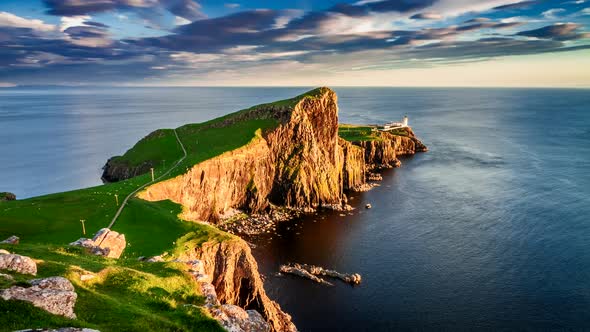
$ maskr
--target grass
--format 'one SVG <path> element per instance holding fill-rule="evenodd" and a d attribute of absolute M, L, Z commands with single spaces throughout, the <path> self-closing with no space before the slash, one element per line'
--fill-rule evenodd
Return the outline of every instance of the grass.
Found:
<path fill-rule="evenodd" d="M 75 308 L 77 319 L 73 320 L 58 316 L 52 315 L 25 302 L 0 300 L 0 331 L 8 331 L 29 328 L 63 327 L 67 326 L 95 328 L 103 331 L 223 331 L 217 322 L 203 313 L 196 305 L 202 305 L 203 297 L 196 291 L 195 282 L 190 275 L 185 272 L 181 263 L 144 263 L 127 259 L 113 260 L 86 254 L 78 248 L 65 248 L 51 245 L 21 244 L 16 246 L 2 245 L 1 248 L 38 259 L 38 277 L 46 277 L 60 275 L 67 277 L 74 285 L 78 296 Z M 2 288 L 15 284 L 22 285 L 24 281 L 37 277 L 20 275 L 8 272 L 16 279 L 12 282 L 2 280 Z M 85 282 L 80 281 L 80 275 L 89 273 L 87 271 L 95 273 L 95 278 Z"/>
<path fill-rule="evenodd" d="M 117 194 L 120 202 L 135 189 L 151 180 L 148 173 L 124 181 L 83 189 L 21 200 L 0 202 L 0 240 L 14 234 L 22 238 L 19 246 L 4 245 L 0 247 L 38 260 L 38 277 L 67 276 L 75 285 L 78 298 L 75 310 L 78 316 L 75 321 L 55 316 L 22 302 L 0 300 L 0 330 L 11 330 L 40 327 L 81 326 L 96 328 L 102 331 L 219 331 L 217 322 L 203 315 L 195 305 L 203 301 L 195 289 L 194 281 L 176 263 L 138 263 L 136 257 L 158 255 L 166 252 L 174 256 L 210 240 L 224 241 L 232 236 L 204 224 L 186 222 L 177 218 L 182 208 L 171 201 L 149 202 L 132 197 L 112 229 L 125 234 L 128 245 L 121 259 L 113 260 L 89 255 L 79 248 L 67 247 L 67 244 L 83 236 L 90 237 L 100 229 L 107 226 L 118 208 L 115 198 Z M 264 109 L 269 106 L 290 107 L 303 98 L 316 98 L 323 90 L 317 89 L 294 98 L 258 106 L 200 124 L 190 124 L 178 128 L 177 132 L 187 151 L 187 158 L 165 178 L 181 175 L 195 164 L 246 145 L 265 131 L 277 126 L 279 121 Z M 122 156 L 116 158 L 117 162 L 132 166 L 153 161 L 155 176 L 161 175 L 183 155 L 172 129 L 156 131 L 142 139 Z M 17 283 L 22 283 L 32 277 L 10 273 L 16 278 L 12 282 L 0 277 L 0 289 Z M 99 274 L 90 282 L 81 282 L 78 275 L 82 269 Z M 257 111 L 255 118 L 242 117 L 252 110 Z M 85 221 L 86 235 L 82 233 L 81 219 Z M 231 121 L 233 117 L 240 117 L 239 121 Z"/>
<path fill-rule="evenodd" d="M 137 166 L 147 161 L 151 161 L 154 166 L 158 167 L 171 166 L 173 162 L 181 158 L 183 153 L 181 148 L 172 129 L 158 129 L 142 139 L 137 143 L 122 156 L 116 157 L 112 161 L 116 163 L 121 163 L 130 166 Z"/>
<path fill-rule="evenodd" d="M 366 141 L 381 140 L 379 132 L 375 131 L 375 127 L 365 126 L 360 126 L 341 124 L 338 129 L 338 133 L 340 137 L 348 141 Z"/>

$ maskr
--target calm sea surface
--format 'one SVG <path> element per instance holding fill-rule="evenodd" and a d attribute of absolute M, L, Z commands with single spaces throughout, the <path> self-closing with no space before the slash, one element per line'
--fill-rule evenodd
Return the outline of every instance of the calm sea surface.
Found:
<path fill-rule="evenodd" d="M 349 217 L 330 212 L 280 225 L 278 233 L 250 239 L 262 272 L 266 275 L 266 289 L 294 319 L 300 330 L 334 329 L 351 331 L 366 330 L 590 330 L 590 90 L 338 88 L 341 123 L 372 123 L 396 120 L 407 114 L 415 131 L 431 151 L 404 159 L 402 168 L 386 171 L 381 186 L 367 193 L 352 195 L 358 209 Z M 196 88 L 26 89 L 0 89 L 0 191 L 12 191 L 22 198 L 100 184 L 101 167 L 109 156 L 119 154 L 154 129 L 210 119 L 258 103 L 294 96 L 307 88 Z M 344 272 L 359 272 L 364 282 L 356 288 L 337 282 L 331 288 L 293 277 L 275 275 L 280 263 L 295 262 L 317 264 Z M 371 202 L 371 211 L 362 207 Z"/>

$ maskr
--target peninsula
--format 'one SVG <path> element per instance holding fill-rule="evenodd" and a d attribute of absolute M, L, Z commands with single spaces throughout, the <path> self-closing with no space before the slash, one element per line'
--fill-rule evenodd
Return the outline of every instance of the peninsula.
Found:
<path fill-rule="evenodd" d="M 267 215 L 273 224 L 303 213 L 316 213 L 322 209 L 348 210 L 347 191 L 367 191 L 379 177 L 379 169 L 401 166 L 398 156 L 427 151 L 408 125 L 381 131 L 375 126 L 338 124 L 337 95 L 330 88 L 318 88 L 293 98 L 256 106 L 199 124 L 190 124 L 174 129 L 159 129 L 143 138 L 123 155 L 110 158 L 103 169 L 105 185 L 21 200 L 0 201 L 0 237 L 18 236 L 18 240 L 0 244 L 0 326 L 9 330 L 32 328 L 83 327 L 106 331 L 175 331 L 179 330 L 194 331 L 296 331 L 291 317 L 266 295 L 256 262 L 247 243 L 238 236 L 243 228 L 251 229 L 252 215 Z M 48 301 L 39 300 L 51 290 Z"/>

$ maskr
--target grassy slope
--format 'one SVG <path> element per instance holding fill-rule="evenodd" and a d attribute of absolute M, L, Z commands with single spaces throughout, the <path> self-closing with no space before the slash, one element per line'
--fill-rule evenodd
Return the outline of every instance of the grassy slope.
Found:
<path fill-rule="evenodd" d="M 76 307 L 77 321 L 51 315 L 24 302 L 0 300 L 0 330 L 40 327 L 83 326 L 98 328 L 102 331 L 149 331 L 198 331 L 219 330 L 218 323 L 202 314 L 201 310 L 184 304 L 199 304 L 202 299 L 195 292 L 194 282 L 177 266 L 162 263 L 150 264 L 137 263 L 136 258 L 183 250 L 177 246 L 194 245 L 212 239 L 222 240 L 230 236 L 206 225 L 181 221 L 177 216 L 181 210 L 180 206 L 169 201 L 149 202 L 136 198 L 131 199 L 113 228 L 126 235 L 128 245 L 121 260 L 110 260 L 88 255 L 66 244 L 83 236 L 80 219 L 85 220 L 86 236 L 90 236 L 109 223 L 117 208 L 114 194 L 118 194 L 120 203 L 134 189 L 150 180 L 149 174 L 145 174 L 128 180 L 89 188 L 14 201 L 0 202 L 0 238 L 16 235 L 22 238 L 19 246 L 2 246 L 8 250 L 44 261 L 39 264 L 39 277 L 62 275 L 74 282 L 78 296 Z M 179 136 L 187 150 L 187 157 L 168 177 L 176 176 L 195 164 L 247 144 L 263 130 L 277 126 L 274 119 L 257 119 L 241 121 L 222 127 L 211 126 L 243 111 L 205 123 L 187 125 L 177 129 Z M 148 160 L 156 161 L 156 176 L 165 172 L 164 159 L 168 167 L 183 155 L 172 130 L 160 130 L 149 135 L 120 157 L 120 161 L 133 166 Z M 90 284 L 81 283 L 74 271 L 80 267 L 95 272 L 100 272 L 100 277 Z M 13 283 L 0 278 L 0 288 L 5 288 L 31 278 L 10 273 L 16 277 Z M 294 102 L 281 101 L 276 104 L 290 104 Z"/>
<path fill-rule="evenodd" d="M 0 239 L 14 234 L 22 238 L 19 246 L 0 245 L 1 248 L 40 260 L 38 277 L 61 275 L 68 277 L 75 285 L 79 297 L 76 305 L 77 321 L 51 315 L 24 302 L 0 300 L 0 330 L 40 327 L 81 326 L 98 328 L 102 331 L 200 331 L 219 330 L 218 324 L 189 304 L 199 304 L 203 300 L 195 292 L 194 281 L 182 271 L 181 267 L 172 263 L 138 263 L 136 257 L 157 255 L 164 252 L 177 253 L 187 246 L 193 246 L 211 239 L 224 240 L 230 236 L 206 225 L 181 221 L 177 216 L 181 210 L 180 206 L 169 201 L 149 202 L 136 198 L 131 199 L 113 228 L 126 235 L 128 246 L 120 260 L 112 260 L 88 255 L 76 248 L 66 246 L 83 235 L 80 219 L 85 220 L 86 236 L 91 236 L 99 229 L 108 225 L 117 208 L 114 194 L 118 194 L 120 202 L 136 188 L 150 180 L 149 175 L 145 174 L 128 180 L 95 187 L 15 201 L 0 202 Z M 316 89 L 295 98 L 257 106 L 200 124 L 191 124 L 178 128 L 177 132 L 187 151 L 187 157 L 168 177 L 184 173 L 188 168 L 198 163 L 247 144 L 263 130 L 275 127 L 278 123 L 270 117 L 240 121 L 224 126 L 214 125 L 244 112 L 267 106 L 293 106 L 301 98 L 313 98 L 322 90 Z M 129 165 L 138 165 L 148 160 L 155 161 L 156 176 L 165 172 L 164 159 L 168 167 L 183 155 L 171 129 L 155 131 L 117 159 Z M 100 274 L 92 282 L 81 283 L 77 271 L 82 268 Z M 32 278 L 11 273 L 16 278 L 13 283 L 0 278 L 0 289 Z"/>
<path fill-rule="evenodd" d="M 338 130 L 339 136 L 344 139 L 348 141 L 367 141 L 382 140 L 380 132 L 372 130 L 376 127 L 368 126 L 363 126 L 344 124 L 340 124 Z M 388 133 L 398 136 L 408 136 L 408 131 L 404 128 L 399 128 L 388 131 Z"/>
<path fill-rule="evenodd" d="M 341 124 L 338 129 L 338 133 L 340 137 L 348 141 L 364 141 L 381 140 L 378 132 L 373 131 L 374 127 L 367 126 L 363 126 L 349 125 Z"/>
<path fill-rule="evenodd" d="M 78 318 L 74 320 L 52 315 L 25 302 L 0 300 L 0 331 L 10 331 L 27 328 L 74 326 L 97 328 L 104 332 L 111 331 L 222 331 L 217 322 L 206 316 L 200 310 L 192 305 L 201 305 L 204 299 L 196 292 L 195 281 L 183 271 L 183 267 L 178 263 L 143 263 L 132 260 L 121 259 L 117 261 L 86 254 L 80 248 L 64 248 L 51 245 L 21 244 L 16 246 L 2 245 L 1 247 L 12 252 L 43 259 L 38 262 L 38 278 L 59 275 L 65 276 L 74 283 L 78 296 L 75 309 Z M 0 287 L 7 287 L 14 283 L 19 284 L 33 277 L 8 272 L 15 277 L 15 283 L 0 278 Z M 80 281 L 80 275 L 89 272 L 97 273 L 95 278 L 85 282 Z"/>

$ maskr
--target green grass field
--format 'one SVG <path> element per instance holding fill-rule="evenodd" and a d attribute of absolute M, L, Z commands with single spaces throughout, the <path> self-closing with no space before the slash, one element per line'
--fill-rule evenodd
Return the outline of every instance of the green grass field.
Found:
<path fill-rule="evenodd" d="M 219 331 L 219 324 L 191 305 L 202 303 L 202 299 L 196 291 L 194 281 L 174 263 L 137 263 L 137 257 L 158 255 L 167 252 L 173 255 L 211 239 L 222 241 L 232 236 L 208 225 L 184 221 L 178 218 L 182 207 L 170 201 L 150 202 L 135 198 L 131 198 L 112 229 L 126 235 L 127 246 L 121 259 L 115 260 L 88 255 L 80 249 L 66 246 L 81 237 L 92 237 L 99 229 L 107 226 L 118 208 L 115 194 L 121 203 L 126 196 L 152 179 L 148 173 L 124 181 L 88 188 L 14 201 L 0 201 L 0 240 L 15 234 L 21 238 L 21 244 L 14 246 L 0 244 L 1 248 L 39 260 L 39 277 L 62 275 L 68 277 L 75 285 L 79 297 L 75 309 L 79 319 L 71 320 L 51 315 L 24 302 L 0 300 L 0 331 L 42 327 L 81 326 L 107 331 Z M 248 144 L 263 132 L 277 126 L 278 122 L 270 114 L 262 112 L 258 118 L 245 118 L 238 121 L 228 121 L 252 111 L 264 110 L 267 106 L 290 107 L 303 98 L 314 98 L 322 90 L 316 89 L 295 98 L 257 106 L 200 124 L 188 124 L 176 130 L 187 151 L 187 156 L 166 178 L 182 174 L 195 164 Z M 183 154 L 172 129 L 164 129 L 153 132 L 140 141 L 122 156 L 116 158 L 118 162 L 133 166 L 149 161 L 154 163 L 156 177 L 167 171 Z M 82 269 L 97 273 L 98 277 L 87 283 L 80 282 L 78 272 Z M 15 278 L 15 282 L 0 278 L 0 289 L 32 278 L 11 273 Z M 81 219 L 85 221 L 86 235 L 82 233 Z"/>
<path fill-rule="evenodd" d="M 374 127 L 366 126 L 349 125 L 345 124 L 340 124 L 338 129 L 338 133 L 340 137 L 348 141 L 366 141 L 381 140 L 379 133 L 374 130 Z"/>
<path fill-rule="evenodd" d="M 87 254 L 79 248 L 22 243 L 16 246 L 0 245 L 0 248 L 38 259 L 38 273 L 36 277 L 9 273 L 16 279 L 12 282 L 0 277 L 0 287 L 4 288 L 16 284 L 23 284 L 27 280 L 38 277 L 46 277 L 59 275 L 67 277 L 74 285 L 78 296 L 75 308 L 77 319 L 73 320 L 50 314 L 25 302 L 0 300 L 0 331 L 11 331 L 28 328 L 67 327 L 66 326 L 94 328 L 105 331 L 223 331 L 216 321 L 206 315 L 195 305 L 203 304 L 203 298 L 196 290 L 195 283 L 190 275 L 184 272 L 180 263 L 144 263 L 131 259 L 113 260 Z M 80 281 L 80 275 L 89 272 L 96 273 L 96 278 L 84 282 Z"/>

